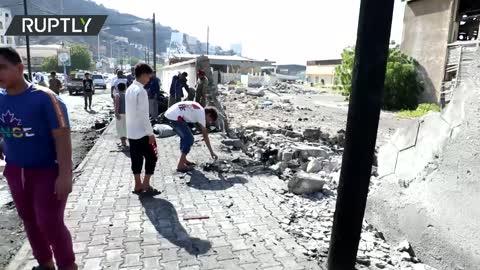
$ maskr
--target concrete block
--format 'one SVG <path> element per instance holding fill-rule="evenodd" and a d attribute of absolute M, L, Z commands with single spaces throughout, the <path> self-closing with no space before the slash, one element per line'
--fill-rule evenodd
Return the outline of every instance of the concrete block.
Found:
<path fill-rule="evenodd" d="M 381 177 L 395 173 L 395 169 L 396 167 L 399 150 L 396 147 L 396 146 L 391 143 L 386 144 L 380 148 L 378 155 L 378 171 L 379 177 Z"/>
<path fill-rule="evenodd" d="M 319 147 L 303 145 L 304 146 L 299 146 L 295 148 L 294 158 L 309 159 L 307 158 L 312 157 L 319 158 L 317 157 L 327 158 L 332 154 L 330 149 L 326 147 Z"/>
<path fill-rule="evenodd" d="M 407 127 L 399 129 L 392 137 L 391 141 L 396 147 L 399 151 L 404 150 L 408 148 L 413 147 L 416 143 L 418 131 L 420 125 L 420 121 L 416 121 L 416 122 Z"/>
<path fill-rule="evenodd" d="M 308 194 L 321 191 L 326 182 L 320 175 L 316 174 L 311 174 L 303 172 L 298 172 L 294 177 L 289 180 L 288 187 L 289 191 L 297 195 Z"/>

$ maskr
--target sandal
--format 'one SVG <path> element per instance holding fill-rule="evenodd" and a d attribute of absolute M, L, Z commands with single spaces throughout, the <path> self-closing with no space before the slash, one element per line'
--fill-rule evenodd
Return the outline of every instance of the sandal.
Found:
<path fill-rule="evenodd" d="M 194 169 L 191 167 L 185 167 L 187 168 L 183 168 L 181 169 L 177 168 L 177 172 L 182 173 L 187 173 L 192 171 Z"/>
<path fill-rule="evenodd" d="M 189 166 L 196 166 L 198 165 L 194 162 L 186 162 L 186 165 Z"/>
<path fill-rule="evenodd" d="M 136 195 L 141 195 L 144 191 L 145 190 L 135 190 L 131 192 Z"/>
<path fill-rule="evenodd" d="M 42 266 L 35 266 L 37 267 L 33 267 L 32 270 L 55 270 L 55 268 L 53 268 Z"/>
<path fill-rule="evenodd" d="M 161 194 L 161 191 L 158 190 L 150 186 L 150 187 L 147 188 L 142 194 L 142 195 L 151 196 L 156 196 Z"/>

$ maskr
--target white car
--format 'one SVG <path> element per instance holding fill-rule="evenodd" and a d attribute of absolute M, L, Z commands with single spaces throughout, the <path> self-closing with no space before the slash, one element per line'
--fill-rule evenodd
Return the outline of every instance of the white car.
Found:
<path fill-rule="evenodd" d="M 99 87 L 103 89 L 105 89 L 107 88 L 107 84 L 103 76 L 104 75 L 99 74 L 95 74 L 91 76 L 93 81 L 94 87 Z"/>

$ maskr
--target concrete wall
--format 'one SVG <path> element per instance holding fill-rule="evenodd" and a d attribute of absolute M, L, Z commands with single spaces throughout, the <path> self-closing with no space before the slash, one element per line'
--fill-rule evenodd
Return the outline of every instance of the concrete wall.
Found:
<path fill-rule="evenodd" d="M 169 66 L 165 67 L 161 70 L 157 74 L 162 82 L 162 87 L 165 92 L 169 93 L 170 88 L 173 76 L 178 74 L 178 72 L 186 72 L 189 74 L 187 78 L 189 87 L 195 87 L 197 78 L 196 73 L 196 65 L 195 60 L 190 61 Z"/>
<path fill-rule="evenodd" d="M 335 74 L 335 69 L 336 65 L 327 65 L 325 66 L 307 66 L 306 71 L 306 77 L 309 82 L 316 83 L 321 83 L 322 78 L 323 79 L 326 85 L 332 85 L 334 84 Z"/>
<path fill-rule="evenodd" d="M 416 59 L 420 65 L 420 71 L 425 82 L 425 91 L 421 97 L 421 102 L 439 102 L 441 87 L 444 78 L 444 74 L 447 51 L 451 29 L 453 22 L 453 13 L 455 0 L 418 0 L 408 2 L 405 10 L 403 39 L 401 47 L 402 51 Z"/>

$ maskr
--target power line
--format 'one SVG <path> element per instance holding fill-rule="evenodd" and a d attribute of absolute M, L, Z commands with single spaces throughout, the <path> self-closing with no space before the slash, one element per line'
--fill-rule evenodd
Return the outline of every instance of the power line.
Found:
<path fill-rule="evenodd" d="M 16 3 L 18 4 L 14 4 L 8 5 L 0 6 L 0 8 L 8 8 L 12 7 L 23 6 L 23 4 L 21 3 Z"/>

